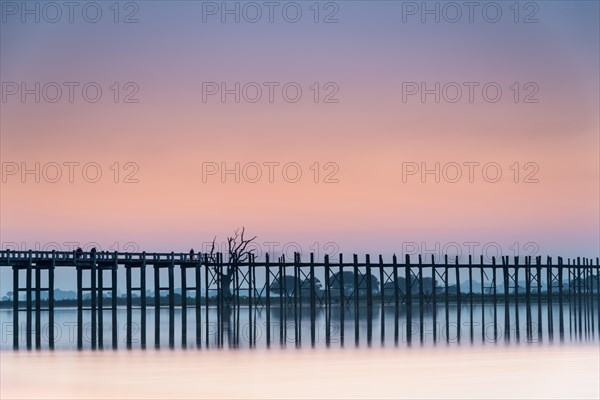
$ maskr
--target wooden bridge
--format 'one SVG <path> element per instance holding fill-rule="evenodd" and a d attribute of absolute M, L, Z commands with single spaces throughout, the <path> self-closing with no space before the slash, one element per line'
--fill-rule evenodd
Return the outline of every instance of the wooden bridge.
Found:
<path fill-rule="evenodd" d="M 504 305 L 504 338 L 510 339 L 511 303 L 514 310 L 515 334 L 519 340 L 519 306 L 526 305 L 526 338 L 532 338 L 536 324 L 540 338 L 544 324 L 548 326 L 548 335 L 551 340 L 554 329 L 554 314 L 550 306 L 544 323 L 541 304 L 559 303 L 558 323 L 561 340 L 565 330 L 563 302 L 573 307 L 575 319 L 569 318 L 569 326 L 574 325 L 579 334 L 594 332 L 596 322 L 600 333 L 600 266 L 599 259 L 578 258 L 568 259 L 547 257 L 543 265 L 541 257 L 520 259 L 502 256 L 498 262 L 485 263 L 482 255 L 476 263 L 470 255 L 468 263 L 460 264 L 458 257 L 449 261 L 447 255 L 443 263 L 427 262 L 419 255 L 415 261 L 407 254 L 400 263 L 395 255 L 389 263 L 380 256 L 373 262 L 368 254 L 360 261 L 356 254 L 346 263 L 342 254 L 333 263 L 328 256 L 317 262 L 313 254 L 305 261 L 297 253 L 292 260 L 271 260 L 268 253 L 262 262 L 254 258 L 233 264 L 223 261 L 223 254 L 152 253 L 10 251 L 0 251 L 0 267 L 12 267 L 14 292 L 11 301 L 14 331 L 13 348 L 19 348 L 19 318 L 25 312 L 26 348 L 33 348 L 33 314 L 35 314 L 35 348 L 41 348 L 41 315 L 46 311 L 49 327 L 54 326 L 55 300 L 55 268 L 73 268 L 77 277 L 77 348 L 83 348 L 84 310 L 91 314 L 91 348 L 104 348 L 104 313 L 111 312 L 112 348 L 118 348 L 117 310 L 120 299 L 117 292 L 118 270 L 125 268 L 127 347 L 132 348 L 132 316 L 134 309 L 140 313 L 140 346 L 147 347 L 146 310 L 154 309 L 154 345 L 160 347 L 160 309 L 169 310 L 169 346 L 174 347 L 175 327 L 175 307 L 181 307 L 181 342 L 184 347 L 188 343 L 187 308 L 195 308 L 195 347 L 209 346 L 209 308 L 217 310 L 217 327 L 229 323 L 231 309 L 239 315 L 241 308 L 248 308 L 248 319 L 252 325 L 255 310 L 265 308 L 267 321 L 266 342 L 269 347 L 275 334 L 270 327 L 271 309 L 278 310 L 281 321 L 293 313 L 296 343 L 301 341 L 301 317 L 303 308 L 310 308 L 311 328 L 311 344 L 316 340 L 314 329 L 317 309 L 324 310 L 328 330 L 332 319 L 331 309 L 338 307 L 340 326 L 340 338 L 343 346 L 345 312 L 353 313 L 355 342 L 359 335 L 359 313 L 366 313 L 370 329 L 374 303 L 382 307 L 393 307 L 395 311 L 394 339 L 397 343 L 399 335 L 399 313 L 403 312 L 407 321 L 405 334 L 410 344 L 414 311 L 422 342 L 424 333 L 423 324 L 425 307 L 432 307 L 435 328 L 438 307 L 444 305 L 446 329 L 449 322 L 450 304 L 456 304 L 459 335 L 461 306 L 468 305 L 470 310 L 470 339 L 474 339 L 473 304 L 494 305 L 494 338 L 498 336 L 497 305 Z M 54 329 L 48 329 L 48 347 L 55 348 Z M 179 275 L 181 296 L 175 296 L 175 270 Z M 147 282 L 147 268 L 154 272 L 151 286 Z M 161 282 L 160 269 L 167 270 L 167 282 Z M 537 303 L 537 322 L 530 310 Z M 282 324 L 279 334 L 281 342 L 285 328 Z M 478 278 L 480 290 L 472 290 Z M 84 278 L 89 278 L 89 286 L 83 286 Z M 434 341 L 438 332 L 433 328 Z M 138 283 L 133 285 L 133 273 Z M 519 287 L 523 278 L 525 288 Z M 486 318 L 482 308 L 482 322 Z"/>

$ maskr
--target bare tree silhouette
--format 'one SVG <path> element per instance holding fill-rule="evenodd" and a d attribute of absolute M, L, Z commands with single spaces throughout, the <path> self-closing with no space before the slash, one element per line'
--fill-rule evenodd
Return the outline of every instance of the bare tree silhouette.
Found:
<path fill-rule="evenodd" d="M 228 261 L 223 270 L 217 265 L 218 259 L 218 254 L 215 250 L 216 236 L 213 240 L 211 250 L 207 255 L 207 261 L 212 264 L 213 273 L 219 285 L 221 298 L 228 299 L 232 296 L 230 287 L 234 276 L 235 271 L 239 264 L 248 261 L 253 256 L 254 249 L 247 247 L 257 238 L 255 236 L 249 239 L 244 238 L 246 228 L 242 227 L 240 232 L 240 229 L 235 230 L 234 235 L 227 238 L 228 251 L 227 249 Z"/>

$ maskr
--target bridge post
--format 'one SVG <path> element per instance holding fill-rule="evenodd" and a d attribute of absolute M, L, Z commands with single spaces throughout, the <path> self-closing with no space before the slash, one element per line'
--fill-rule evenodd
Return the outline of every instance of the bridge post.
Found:
<path fill-rule="evenodd" d="M 254 347 L 255 343 L 255 336 L 254 331 L 256 322 L 253 317 L 253 307 L 254 295 L 253 291 L 256 286 L 254 285 L 255 281 L 254 277 L 255 269 L 253 256 L 254 255 L 250 254 L 248 260 L 248 298 L 249 326 L 249 341 L 250 347 Z"/>
<path fill-rule="evenodd" d="M 92 349 L 96 349 L 97 345 L 97 285 L 96 281 L 97 265 L 97 256 L 95 251 L 91 255 L 91 264 L 90 268 L 91 278 L 91 288 L 90 286 L 91 294 L 91 343 Z"/>
<path fill-rule="evenodd" d="M 132 286 L 131 265 L 127 264 L 125 265 L 126 275 L 126 299 L 127 303 L 126 308 L 126 344 L 128 349 L 131 349 L 132 345 Z"/>
<path fill-rule="evenodd" d="M 186 273 L 187 269 L 185 265 L 185 261 L 182 260 L 180 265 L 181 293 L 181 327 L 182 325 L 181 335 L 182 347 L 185 348 L 187 347 L 187 278 Z"/>
<path fill-rule="evenodd" d="M 297 346 L 300 347 L 302 340 L 302 323 L 303 303 L 302 290 L 301 286 L 303 282 L 302 279 L 302 275 L 303 275 L 301 267 L 301 254 L 299 251 L 297 254 L 297 279 L 296 281 L 297 289 L 298 313 L 297 319 L 298 339 Z"/>
<path fill-rule="evenodd" d="M 325 289 L 326 303 L 325 307 L 326 323 L 326 345 L 328 348 L 330 344 L 331 328 L 331 309 L 332 307 L 330 285 L 331 285 L 330 278 L 330 272 L 329 255 L 325 254 L 324 258 L 325 270 Z"/>
<path fill-rule="evenodd" d="M 49 315 L 48 319 L 49 323 L 49 348 L 53 350 L 55 345 L 54 326 L 54 270 L 56 263 L 56 252 L 54 249 L 52 252 L 52 262 L 49 268 L 48 273 L 48 307 Z"/>
<path fill-rule="evenodd" d="M 394 292 L 395 313 L 394 318 L 394 341 L 395 345 L 398 345 L 399 337 L 399 316 L 400 312 L 399 311 L 400 306 L 399 291 L 398 272 L 397 257 L 394 253 L 392 258 L 393 268 Z"/>
<path fill-rule="evenodd" d="M 530 341 L 532 340 L 531 315 L 531 261 L 530 256 L 526 256 L 525 261 L 525 277 L 526 293 L 525 297 L 526 303 L 526 325 L 527 327 L 526 332 L 527 340 Z"/>
<path fill-rule="evenodd" d="M 586 258 L 586 275 L 585 280 L 586 302 L 586 311 L 587 327 L 588 337 L 591 337 L 593 330 L 592 331 L 593 323 L 593 319 L 591 319 L 593 316 L 593 303 L 590 297 L 592 286 L 590 289 L 591 273 L 591 259 Z"/>
<path fill-rule="evenodd" d="M 410 346 L 412 339 L 412 289 L 410 259 L 410 255 L 405 253 L 405 286 L 406 294 L 405 292 L 406 303 L 407 317 L 406 328 L 407 342 Z"/>
<path fill-rule="evenodd" d="M 111 331 L 112 329 L 112 348 L 117 350 L 118 344 L 118 333 L 117 310 L 117 282 L 118 260 L 118 253 L 115 251 L 113 254 L 114 260 L 114 264 L 111 269 L 111 292 L 112 308 L 111 312 L 112 324 Z"/>
<path fill-rule="evenodd" d="M 265 255 L 265 279 L 266 301 L 266 330 L 267 330 L 266 334 L 267 348 L 270 348 L 271 338 L 271 318 L 270 314 L 271 310 L 270 287 L 270 260 L 268 251 Z M 284 321 L 279 321 L 282 323 Z"/>
<path fill-rule="evenodd" d="M 82 308 L 83 304 L 82 275 L 82 268 L 81 264 L 76 266 L 77 274 L 77 345 L 78 349 L 83 349 L 83 312 Z"/>
<path fill-rule="evenodd" d="M 553 278 L 553 273 L 552 258 L 548 256 L 547 259 L 547 304 L 548 322 L 547 320 L 548 328 L 548 337 L 551 342 L 553 339 L 553 308 L 552 304 Z"/>
<path fill-rule="evenodd" d="M 380 297 L 381 311 L 380 316 L 381 314 L 380 334 L 382 346 L 385 338 L 385 285 L 385 279 L 383 258 L 381 254 L 379 256 L 379 266 L 380 288 Z"/>
<path fill-rule="evenodd" d="M 339 294 L 340 316 L 340 343 L 342 347 L 344 346 L 345 326 L 345 310 L 346 306 L 345 291 L 343 271 L 343 254 L 339 253 L 339 268 L 338 272 Z"/>
<path fill-rule="evenodd" d="M 600 334 L 600 258 L 596 257 L 596 284 L 598 303 L 597 318 L 599 336 Z"/>
<path fill-rule="evenodd" d="M 156 260 L 157 257 L 155 253 L 154 258 L 156 263 L 154 265 L 154 314 L 155 320 L 154 325 L 155 332 L 154 336 L 155 342 L 155 348 L 160 348 L 160 304 L 161 300 L 160 277 L 160 264 L 158 264 L 159 260 Z"/>
<path fill-rule="evenodd" d="M 328 308 L 329 312 L 330 315 L 331 313 L 331 306 L 332 302 L 331 295 L 331 270 L 329 256 L 328 254 L 325 254 L 324 258 L 325 270 L 325 292 L 326 304 Z"/>
<path fill-rule="evenodd" d="M 104 328 L 103 321 L 104 301 L 103 303 L 104 293 L 103 275 L 104 269 L 104 262 L 98 267 L 98 330 L 98 348 L 103 350 L 103 330 Z"/>
<path fill-rule="evenodd" d="M 419 291 L 419 320 L 420 342 L 423 343 L 424 341 L 424 299 L 423 276 L 423 272 L 422 257 L 419 253 L 418 260 L 418 269 Z"/>
<path fill-rule="evenodd" d="M 168 268 L 169 300 L 169 344 L 170 348 L 174 348 L 175 327 L 174 302 L 174 251 L 170 255 L 171 261 Z"/>
<path fill-rule="evenodd" d="M 435 255 L 433 254 L 431 255 L 432 273 L 432 309 L 433 319 L 433 338 L 434 344 L 437 343 L 437 289 L 436 274 Z"/>
<path fill-rule="evenodd" d="M 146 253 L 147 252 L 143 251 L 142 256 L 142 262 L 140 268 L 140 294 L 141 300 L 140 319 L 141 325 L 140 329 L 141 343 L 141 348 L 144 349 L 146 348 L 146 330 L 147 326 L 146 321 L 147 303 L 146 286 Z"/>
<path fill-rule="evenodd" d="M 26 273 L 26 341 L 27 349 L 32 349 L 32 253 L 30 249 L 29 253 L 28 262 Z"/>
<path fill-rule="evenodd" d="M 537 305 L 538 311 L 537 309 L 538 317 L 538 338 L 541 342 L 542 338 L 542 311 L 541 300 L 542 296 L 541 267 L 541 256 L 536 256 L 536 267 L 537 289 Z"/>
<path fill-rule="evenodd" d="M 473 287 L 472 264 L 472 256 L 470 253 L 468 257 L 469 261 L 469 265 L 468 269 L 469 275 L 469 292 L 470 314 L 470 341 L 472 344 L 474 340 L 474 336 L 473 313 Z"/>
<path fill-rule="evenodd" d="M 581 259 L 580 257 L 577 257 L 577 292 L 578 302 L 577 300 L 578 306 L 578 330 L 580 342 L 582 339 L 583 330 L 582 323 L 582 282 Z"/>
<path fill-rule="evenodd" d="M 284 319 L 284 306 L 287 307 L 287 300 L 283 297 L 288 295 L 284 289 L 285 281 L 285 270 L 283 256 L 280 256 L 278 260 L 279 291 L 279 316 L 280 324 L 279 328 L 280 346 L 284 346 L 286 342 L 287 329 L 285 329 L 287 324 L 287 315 Z"/>
<path fill-rule="evenodd" d="M 370 347 L 372 338 L 372 275 L 371 270 L 370 255 L 366 254 L 365 258 L 366 272 L 366 280 L 367 302 L 367 342 Z"/>
<path fill-rule="evenodd" d="M 20 290 L 19 285 L 19 267 L 12 265 L 13 275 L 13 323 L 13 348 L 16 350 L 19 346 L 19 334 L 20 330 L 19 321 L 19 294 Z"/>
<path fill-rule="evenodd" d="M 209 318 L 209 288 L 211 281 L 209 275 L 209 267 L 210 269 L 209 263 L 213 261 L 212 257 L 209 258 L 209 254 L 206 254 L 204 260 L 205 266 L 204 270 L 205 278 L 205 322 L 206 326 L 205 331 L 205 340 L 206 348 L 209 348 L 210 331 Z"/>
<path fill-rule="evenodd" d="M 315 330 L 316 326 L 316 295 L 314 261 L 314 253 L 310 252 L 310 267 L 309 271 L 310 283 L 310 302 L 311 334 L 311 346 L 314 347 L 315 345 L 315 338 L 316 334 Z"/>
<path fill-rule="evenodd" d="M 510 317 L 509 294 L 509 282 L 508 261 L 505 256 L 501 256 L 503 264 L 504 288 L 504 297 L 505 317 L 504 321 L 505 339 L 507 342 L 510 341 Z"/>
<path fill-rule="evenodd" d="M 445 309 L 445 317 L 446 337 L 446 341 L 449 342 L 450 338 L 450 334 L 449 311 L 449 275 L 448 256 L 446 253 L 444 256 L 444 279 L 445 291 L 444 295 Z"/>
<path fill-rule="evenodd" d="M 562 257 L 558 257 L 558 278 L 559 312 L 559 330 L 560 342 L 564 341 L 564 321 L 563 300 L 564 302 L 563 293 L 563 261 Z"/>
<path fill-rule="evenodd" d="M 35 345 L 36 349 L 41 349 L 41 329 L 42 331 L 41 322 L 41 266 L 36 261 L 35 272 L 35 279 L 36 283 L 35 286 Z"/>
<path fill-rule="evenodd" d="M 353 254 L 353 258 L 354 282 L 354 304 L 355 340 L 355 345 L 358 346 L 359 340 L 359 293 L 358 262 L 358 258 L 357 254 Z"/>
<path fill-rule="evenodd" d="M 514 272 L 515 294 L 515 339 L 518 343 L 520 340 L 520 330 L 519 307 L 519 257 L 515 255 L 514 260 Z M 507 264 L 508 262 L 508 255 L 507 257 Z"/>
<path fill-rule="evenodd" d="M 481 291 L 481 307 L 482 329 L 481 333 L 482 337 L 482 342 L 485 342 L 486 339 L 485 334 L 485 289 L 484 260 L 483 253 L 480 257 L 480 269 Z M 496 270 L 495 265 L 495 257 L 492 257 L 493 278 L 494 280 L 493 284 L 494 288 L 494 294 L 495 292 L 495 288 L 496 284 L 495 279 Z M 494 307 L 496 307 L 496 302 L 495 304 L 496 299 L 494 297 Z"/>
<path fill-rule="evenodd" d="M 195 337 L 196 341 L 196 347 L 200 349 L 202 345 L 201 336 L 202 329 L 201 328 L 201 268 L 203 254 L 200 251 L 198 254 L 198 261 L 195 266 L 195 303 L 196 333 Z"/>
<path fill-rule="evenodd" d="M 495 257 L 492 258 L 493 266 L 493 284 L 492 282 L 493 290 L 493 294 L 494 316 L 494 342 L 496 343 L 498 341 L 498 337 L 497 306 L 497 301 L 498 303 L 497 296 L 498 287 L 497 284 L 497 270 Z"/>

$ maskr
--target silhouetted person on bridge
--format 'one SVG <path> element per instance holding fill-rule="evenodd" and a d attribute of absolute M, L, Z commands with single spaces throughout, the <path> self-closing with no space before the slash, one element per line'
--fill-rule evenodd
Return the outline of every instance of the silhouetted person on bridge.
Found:
<path fill-rule="evenodd" d="M 80 246 L 76 250 L 76 257 L 77 259 L 81 259 L 83 255 L 83 251 Z"/>
<path fill-rule="evenodd" d="M 195 253 L 194 252 L 193 247 L 190 251 L 190 260 L 194 260 Z"/>
<path fill-rule="evenodd" d="M 92 260 L 94 258 L 95 258 L 97 251 L 95 247 L 93 247 L 90 252 Z"/>

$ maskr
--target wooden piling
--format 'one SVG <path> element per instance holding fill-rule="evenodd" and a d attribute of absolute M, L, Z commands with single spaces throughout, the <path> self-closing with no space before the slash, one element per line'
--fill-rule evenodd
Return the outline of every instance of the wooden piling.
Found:
<path fill-rule="evenodd" d="M 12 266 L 13 274 L 13 337 L 13 347 L 16 351 L 19 347 L 19 335 L 20 331 L 19 320 L 19 295 L 20 291 L 19 282 L 19 268 L 16 266 Z"/>
<path fill-rule="evenodd" d="M 91 262 L 90 272 L 91 276 L 91 285 L 90 289 L 91 295 L 91 345 L 92 349 L 96 349 L 97 345 L 97 286 L 96 282 L 97 276 L 97 256 L 96 252 L 92 252 L 91 257 L 92 257 Z"/>
<path fill-rule="evenodd" d="M 563 300 L 564 302 L 563 295 L 563 261 L 562 257 L 558 257 L 558 284 L 559 306 L 559 332 L 560 340 L 563 341 L 564 339 L 564 319 Z"/>
<path fill-rule="evenodd" d="M 526 336 L 528 341 L 531 342 L 532 340 L 532 333 L 531 322 L 532 324 L 531 315 L 531 262 L 530 257 L 525 257 L 525 278 L 526 292 L 525 296 L 526 306 Z"/>
<path fill-rule="evenodd" d="M 587 329 L 590 339 L 592 334 L 593 318 L 592 320 L 593 312 L 592 314 L 593 306 L 592 298 L 590 295 L 593 290 L 593 286 L 590 285 L 592 273 L 591 275 L 591 259 L 586 258 L 586 276 L 585 280 L 586 298 L 587 321 L 588 325 Z"/>
<path fill-rule="evenodd" d="M 168 289 L 169 297 L 169 344 L 170 348 L 174 348 L 175 328 L 175 313 L 174 309 L 175 305 L 174 298 L 174 252 L 171 252 L 171 261 L 168 268 L 168 275 L 169 291 Z"/>
<path fill-rule="evenodd" d="M 115 250 L 114 255 L 114 264 L 111 268 L 111 320 L 112 348 L 117 350 L 118 344 L 118 337 L 117 302 L 117 280 L 118 260 L 117 253 Z"/>
<path fill-rule="evenodd" d="M 457 303 L 456 305 L 457 309 L 456 313 L 457 317 L 457 342 L 460 343 L 461 339 L 461 329 L 462 325 L 461 320 L 461 299 L 462 301 L 461 292 L 460 274 L 459 267 L 459 259 L 456 255 L 455 260 L 456 269 L 455 267 L 456 279 L 456 299 Z"/>
<path fill-rule="evenodd" d="M 474 340 L 473 309 L 473 287 L 472 264 L 472 256 L 470 253 L 468 257 L 469 261 L 469 265 L 468 269 L 469 277 L 469 298 L 470 320 L 470 338 L 471 344 Z"/>
<path fill-rule="evenodd" d="M 41 333 L 42 329 L 41 322 L 41 266 L 36 264 L 35 269 L 35 282 L 36 280 L 35 289 L 35 345 L 36 349 L 41 349 Z"/>
<path fill-rule="evenodd" d="M 359 340 L 359 291 L 358 262 L 358 258 L 357 254 L 353 254 L 354 286 L 354 305 L 355 339 L 355 345 L 358 346 Z"/>
<path fill-rule="evenodd" d="M 154 324 L 155 332 L 154 336 L 155 342 L 155 348 L 160 348 L 160 300 L 161 296 L 160 281 L 160 274 L 159 265 L 155 263 L 154 268 L 154 312 L 155 320 Z"/>
<path fill-rule="evenodd" d="M 27 266 L 26 275 L 26 343 L 27 349 L 32 349 L 32 285 L 32 255 L 30 250 L 29 252 L 29 261 Z"/>
<path fill-rule="evenodd" d="M 411 276 L 410 255 L 406 253 L 405 258 L 405 291 L 407 319 L 406 326 L 406 333 L 407 343 L 410 345 L 412 338 L 412 289 Z"/>
<path fill-rule="evenodd" d="M 197 349 L 202 347 L 202 331 L 201 310 L 202 312 L 201 303 L 201 298 L 202 294 L 201 289 L 201 270 L 203 254 L 200 251 L 197 256 L 198 258 L 197 262 L 194 267 L 195 271 L 195 314 L 196 324 L 195 341 Z"/>
<path fill-rule="evenodd" d="M 182 347 L 185 348 L 187 347 L 187 275 L 187 270 L 185 265 L 181 263 L 180 267 L 181 289 L 181 339 Z"/>
<path fill-rule="evenodd" d="M 380 304 L 381 308 L 380 315 L 380 336 L 381 344 L 383 345 L 385 338 L 385 281 L 384 266 L 383 257 L 380 253 L 379 258 L 379 270 L 380 292 Z"/>
<path fill-rule="evenodd" d="M 423 269 L 422 258 L 419 253 L 418 260 L 418 265 L 419 297 L 419 324 L 420 342 L 424 344 L 424 335 L 425 331 L 424 326 L 424 298 L 423 275 Z"/>
<path fill-rule="evenodd" d="M 270 264 L 269 253 L 265 253 L 265 279 L 266 301 L 266 342 L 267 348 L 270 348 L 271 338 L 271 317 L 270 315 L 271 311 L 270 288 Z"/>
<path fill-rule="evenodd" d="M 325 331 L 326 346 L 330 346 L 331 336 L 331 310 L 332 306 L 331 295 L 330 268 L 330 264 L 329 255 L 325 254 L 324 258 L 325 270 L 325 286 L 326 306 L 325 310 L 326 320 L 326 333 Z"/>
<path fill-rule="evenodd" d="M 145 250 L 142 254 L 142 262 L 140 268 L 140 333 L 140 340 L 141 348 L 145 349 L 147 344 L 146 338 L 147 334 L 147 328 L 146 313 L 147 305 L 146 282 L 146 254 Z"/>
<path fill-rule="evenodd" d="M 542 341 L 542 313 L 541 300 L 542 296 L 541 265 L 541 256 L 536 256 L 536 267 L 537 287 L 537 291 L 538 325 L 538 340 Z"/>
<path fill-rule="evenodd" d="M 209 293 L 210 285 L 211 281 L 209 275 L 209 267 L 210 269 L 209 263 L 213 261 L 206 254 L 204 261 L 205 265 L 204 269 L 205 281 L 205 286 L 204 290 L 205 294 L 205 322 L 206 326 L 205 331 L 205 344 L 208 349 L 210 345 L 210 335 L 209 312 Z"/>
<path fill-rule="evenodd" d="M 311 325 L 310 329 L 311 337 L 311 346 L 314 347 L 315 343 L 315 338 L 316 330 L 315 332 L 316 324 L 316 294 L 315 281 L 314 258 L 314 253 L 310 252 L 309 280 L 310 278 L 310 311 Z"/>
<path fill-rule="evenodd" d="M 553 339 L 553 330 L 552 295 L 553 277 L 552 264 L 552 258 L 547 256 L 547 264 L 546 268 L 547 272 L 547 315 L 548 337 L 551 342 Z"/>
<path fill-rule="evenodd" d="M 55 325 L 54 320 L 54 271 L 56 264 L 56 252 L 54 249 L 52 252 L 52 263 L 48 270 L 48 304 L 49 318 L 48 316 L 49 324 L 49 347 L 51 350 L 54 349 L 55 344 L 54 325 Z M 16 324 L 15 328 L 19 326 Z"/>
<path fill-rule="evenodd" d="M 482 329 L 481 334 L 483 343 L 486 339 L 485 334 L 485 294 L 484 265 L 483 254 L 480 257 L 480 265 L 481 265 L 480 269 L 481 291 L 481 317 Z M 492 257 L 492 261 L 493 271 L 495 275 L 495 259 L 496 258 Z"/>
<path fill-rule="evenodd" d="M 366 277 L 367 283 L 366 281 L 367 299 L 367 343 L 370 347 L 372 338 L 372 279 L 370 259 L 370 255 L 368 253 L 365 257 L 366 273 Z"/>
<path fill-rule="evenodd" d="M 284 291 L 285 281 L 284 277 L 285 275 L 285 268 L 284 268 L 282 259 L 280 256 L 279 261 L 279 299 L 280 305 L 279 309 L 280 331 L 280 344 L 281 346 L 285 345 L 286 341 L 286 337 L 285 336 L 287 321 L 284 317 L 284 305 L 287 306 L 287 302 L 284 297 L 288 294 Z"/>
<path fill-rule="evenodd" d="M 252 321 L 251 325 L 252 337 L 252 347 L 256 347 L 257 327 L 256 319 L 255 315 L 256 311 L 257 303 L 256 287 L 257 289 L 256 280 L 256 268 L 254 255 L 250 253 L 249 257 L 251 269 L 251 290 L 252 296 L 250 299 L 250 303 L 254 308 Z"/>
<path fill-rule="evenodd" d="M 493 277 L 492 275 L 493 297 L 493 312 L 494 334 L 494 342 L 496 343 L 498 340 L 498 336 L 497 305 L 498 301 L 497 300 L 497 270 L 495 257 L 492 257 L 492 263 L 493 271 L 492 269 Z"/>
<path fill-rule="evenodd" d="M 598 317 L 596 320 L 598 323 L 598 335 L 600 335 L 600 257 L 596 257 L 596 297 L 598 308 Z"/>
<path fill-rule="evenodd" d="M 447 253 L 444 257 L 444 285 L 445 290 L 444 292 L 445 314 L 446 340 L 447 342 L 449 342 L 450 338 L 450 332 L 449 309 L 449 273 L 448 258 Z"/>
<path fill-rule="evenodd" d="M 339 299 L 340 309 L 340 344 L 343 348 L 344 345 L 345 329 L 345 310 L 346 306 L 345 293 L 344 279 L 343 274 L 343 256 L 340 252 L 339 257 L 339 269 L 338 273 L 339 291 L 340 301 Z"/>
<path fill-rule="evenodd" d="M 366 275 L 366 279 L 367 301 L 367 308 L 369 314 L 372 310 L 372 277 L 370 260 L 370 256 L 368 253 L 365 257 Z"/>
<path fill-rule="evenodd" d="M 393 260 L 392 258 L 393 268 L 394 292 L 395 315 L 394 322 L 394 341 L 397 346 L 399 339 L 399 292 L 398 271 L 397 258 L 396 254 L 393 254 Z"/>
<path fill-rule="evenodd" d="M 298 297 L 300 289 L 300 268 L 298 264 L 300 263 L 300 257 L 298 253 L 294 253 L 294 310 L 295 332 L 295 337 L 296 345 L 299 346 L 300 339 L 299 324 L 301 323 L 300 319 L 298 315 Z"/>
<path fill-rule="evenodd" d="M 436 274 L 435 257 L 432 253 L 431 257 L 432 271 L 432 303 L 433 325 L 433 338 L 434 344 L 437 343 L 437 291 Z"/>
<path fill-rule="evenodd" d="M 592 339 L 595 339 L 596 323 L 598 324 L 598 333 L 600 336 L 600 302 L 596 301 L 597 297 L 600 297 L 600 291 L 599 260 L 600 259 L 596 258 L 596 266 L 593 265 L 593 260 L 590 260 L 590 282 L 591 288 L 590 299 L 592 306 L 591 312 L 592 318 Z M 597 296 L 594 296 L 594 286 L 596 287 L 596 292 Z M 595 275 L 596 281 L 596 286 L 594 284 L 594 277 Z M 596 269 L 596 273 L 594 276 L 594 271 Z M 597 311 L 595 312 L 594 308 L 597 308 Z M 596 313 L 599 315 L 596 317 Z"/>
<path fill-rule="evenodd" d="M 515 255 L 514 260 L 514 275 L 515 311 L 515 339 L 518 343 L 520 340 L 520 329 L 519 306 L 519 257 Z M 508 255 L 507 260 L 508 262 Z"/>
<path fill-rule="evenodd" d="M 132 283 L 131 268 L 129 265 L 125 265 L 126 275 L 126 294 L 127 308 L 126 313 L 127 317 L 126 326 L 126 345 L 129 350 L 132 346 Z"/>
<path fill-rule="evenodd" d="M 83 305 L 82 298 L 83 294 L 82 287 L 82 266 L 78 265 L 76 268 L 77 276 L 77 345 L 78 349 L 83 349 L 83 309 L 82 311 Z"/>
<path fill-rule="evenodd" d="M 103 349 L 104 340 L 103 336 L 104 326 L 104 320 L 103 316 L 104 312 L 104 285 L 103 278 L 104 266 L 100 265 L 98 269 L 98 282 L 97 280 L 98 288 L 98 348 Z"/>
<path fill-rule="evenodd" d="M 582 339 L 583 330 L 582 323 L 582 303 L 583 305 L 582 298 L 582 277 L 581 262 L 581 258 L 577 256 L 577 293 L 578 301 L 577 299 L 578 307 L 578 330 L 580 342 Z"/>
<path fill-rule="evenodd" d="M 504 308 L 505 312 L 504 321 L 505 339 L 507 342 L 510 341 L 510 317 L 509 294 L 509 280 L 508 261 L 506 257 L 502 256 L 503 267 L 504 287 Z"/>

